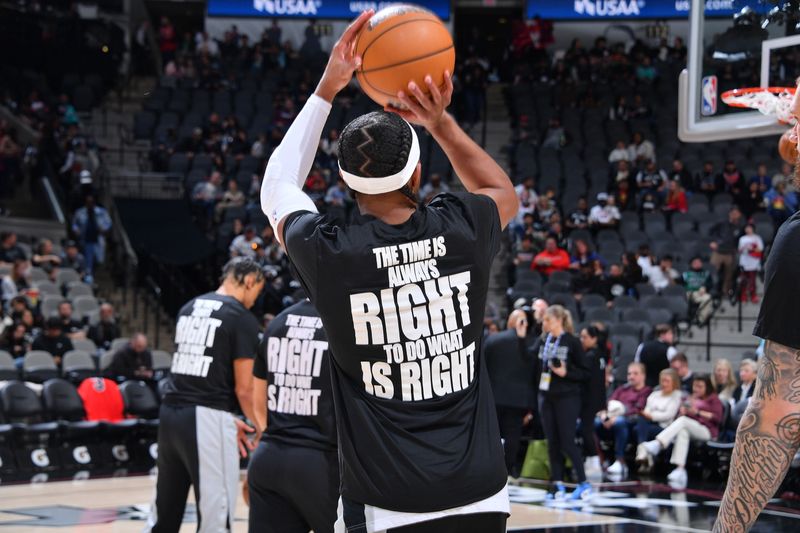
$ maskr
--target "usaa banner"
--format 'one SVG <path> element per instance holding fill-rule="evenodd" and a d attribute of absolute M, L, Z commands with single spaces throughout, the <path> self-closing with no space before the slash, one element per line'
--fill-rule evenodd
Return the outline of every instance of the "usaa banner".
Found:
<path fill-rule="evenodd" d="M 381 2 L 365 0 L 208 0 L 208 16 L 251 17 L 284 17 L 334 19 L 352 19 L 366 9 L 378 9 L 405 2 Z M 448 20 L 450 16 L 450 0 L 426 0 L 422 2 L 414 2 L 430 10 L 443 20 Z"/>
<path fill-rule="evenodd" d="M 688 18 L 691 0 L 527 0 L 527 18 L 532 18 L 537 15 L 545 19 L 579 20 L 604 19 L 645 19 Z M 758 11 L 764 11 L 764 6 L 757 0 L 705 0 L 706 16 L 713 17 L 731 16 L 747 5 Z"/>

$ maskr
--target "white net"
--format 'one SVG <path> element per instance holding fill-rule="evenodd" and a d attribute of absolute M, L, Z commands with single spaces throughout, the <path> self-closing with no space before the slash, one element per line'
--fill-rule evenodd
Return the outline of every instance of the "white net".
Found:
<path fill-rule="evenodd" d="M 758 110 L 763 114 L 774 116 L 781 122 L 789 124 L 794 124 L 795 120 L 791 111 L 791 105 L 793 97 L 793 93 L 787 90 L 774 92 L 765 89 L 759 91 L 736 94 L 732 93 L 724 94 L 722 99 L 726 104 L 741 107 L 746 107 Z"/>

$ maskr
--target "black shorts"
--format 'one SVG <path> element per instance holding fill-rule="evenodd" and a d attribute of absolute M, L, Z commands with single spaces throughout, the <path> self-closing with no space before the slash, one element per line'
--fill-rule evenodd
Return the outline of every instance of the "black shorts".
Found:
<path fill-rule="evenodd" d="M 250 460 L 248 471 L 248 484 L 250 501 L 249 528 L 250 533 L 306 533 L 312 529 L 316 533 L 332 533 L 337 516 L 337 507 L 339 492 L 338 456 L 336 452 L 289 444 L 273 440 L 267 440 L 260 443 Z"/>

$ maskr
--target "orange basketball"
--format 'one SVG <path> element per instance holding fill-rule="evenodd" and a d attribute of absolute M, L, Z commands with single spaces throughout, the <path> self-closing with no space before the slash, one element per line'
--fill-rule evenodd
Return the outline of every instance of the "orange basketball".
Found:
<path fill-rule="evenodd" d="M 423 79 L 429 74 L 440 88 L 444 89 L 444 71 L 454 72 L 455 54 L 452 38 L 448 30 L 435 14 L 418 6 L 401 4 L 383 9 L 374 14 L 360 32 L 356 41 L 356 54 L 361 56 L 363 65 L 355 72 L 362 89 L 369 97 L 382 106 L 389 104 L 400 105 L 396 95 L 402 90 L 408 93 L 407 84 L 413 80 L 425 93 L 427 85 Z"/>
<path fill-rule="evenodd" d="M 780 155 L 785 162 L 793 165 L 798 162 L 798 158 L 797 143 L 789 138 L 793 130 L 790 129 L 784 132 L 779 141 L 779 151 Z"/>

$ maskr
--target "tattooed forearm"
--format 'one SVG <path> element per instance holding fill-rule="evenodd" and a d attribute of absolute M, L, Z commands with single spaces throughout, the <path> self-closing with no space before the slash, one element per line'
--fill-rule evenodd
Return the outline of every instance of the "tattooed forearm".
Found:
<path fill-rule="evenodd" d="M 764 357 L 761 362 L 753 398 L 738 428 L 727 487 L 713 531 L 721 533 L 744 532 L 751 527 L 766 503 L 776 492 L 800 443 L 800 352 L 768 341 Z"/>

